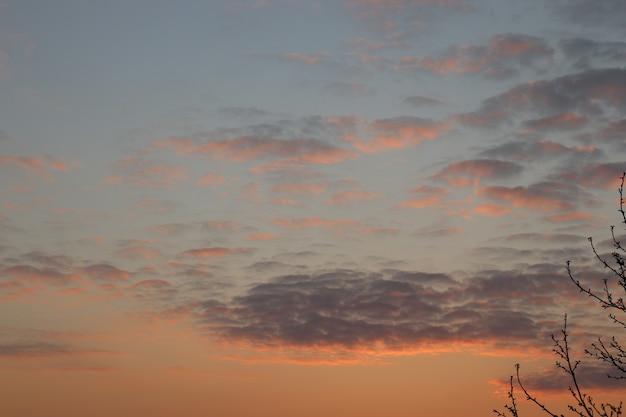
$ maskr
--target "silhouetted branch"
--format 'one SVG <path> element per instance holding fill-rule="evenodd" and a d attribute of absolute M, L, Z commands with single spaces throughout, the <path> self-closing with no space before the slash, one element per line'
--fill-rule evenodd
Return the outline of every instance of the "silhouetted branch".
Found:
<path fill-rule="evenodd" d="M 554 345 L 553 351 L 559 359 L 555 365 L 569 376 L 570 382 L 568 389 L 574 400 L 574 404 L 569 404 L 568 409 L 575 415 L 582 417 L 621 417 L 623 412 L 623 401 L 616 405 L 609 403 L 598 403 L 581 388 L 577 372 L 581 361 L 572 359 L 567 328 L 567 314 L 565 317 L 560 339 L 551 335 Z M 579 280 L 575 278 L 569 260 L 566 264 L 567 274 L 579 291 L 596 300 L 603 309 L 608 309 L 622 313 L 626 313 L 626 304 L 623 297 L 616 294 L 614 288 L 621 288 L 626 294 L 626 254 L 626 250 L 616 236 L 612 225 L 611 234 L 615 250 L 611 254 L 613 260 L 611 264 L 599 254 L 591 238 L 588 239 L 593 253 L 600 264 L 611 272 L 615 280 L 609 286 L 609 279 L 604 279 L 602 289 L 597 290 L 584 286 Z M 611 379 L 626 379 L 626 351 L 613 335 L 609 343 L 604 342 L 600 337 L 589 349 L 585 349 L 586 354 L 609 365 L 616 374 L 606 374 Z M 552 411 L 541 401 L 530 393 L 524 385 L 520 376 L 520 364 L 515 364 L 517 383 L 528 400 L 552 417 L 566 417 L 562 414 L 557 414 Z M 626 224 L 626 212 L 624 208 L 624 185 L 626 181 L 626 172 L 620 176 L 621 182 L 619 189 L 619 211 L 623 224 Z M 513 377 L 511 377 L 511 385 L 508 397 L 511 403 L 504 406 L 513 417 L 519 417 L 514 390 Z M 613 322 L 626 328 L 626 319 L 619 318 L 616 314 L 610 312 L 609 317 Z M 499 417 L 508 417 L 506 412 L 494 411 Z"/>

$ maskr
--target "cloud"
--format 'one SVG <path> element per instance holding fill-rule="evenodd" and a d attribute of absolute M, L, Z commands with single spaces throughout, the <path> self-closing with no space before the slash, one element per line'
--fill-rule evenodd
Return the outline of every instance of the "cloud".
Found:
<path fill-rule="evenodd" d="M 263 234 L 251 234 L 247 236 L 246 237 L 247 240 L 272 240 L 280 238 L 283 235 L 279 234 L 270 234 L 267 233 Z"/>
<path fill-rule="evenodd" d="M 594 216 L 592 214 L 584 212 L 572 212 L 567 214 L 555 215 L 546 217 L 546 220 L 550 222 L 558 222 L 556 223 L 582 220 L 588 220 L 593 219 Z"/>
<path fill-rule="evenodd" d="M 426 232 L 418 233 L 418 235 L 425 236 L 434 237 L 451 236 L 455 235 L 464 234 L 465 232 L 466 231 L 462 228 L 458 227 L 451 227 L 453 228 L 449 228 L 432 230 Z"/>
<path fill-rule="evenodd" d="M 118 161 L 113 164 L 113 168 L 116 174 L 103 179 L 102 183 L 106 185 L 111 185 L 121 183 L 130 185 L 136 187 L 159 188 L 171 188 L 177 185 L 181 181 L 187 178 L 187 171 L 185 167 L 180 165 L 172 165 L 145 158 L 128 157 Z"/>
<path fill-rule="evenodd" d="M 49 266 L 40 268 L 26 264 L 19 264 L 0 269 L 0 301 L 20 300 L 42 291 L 52 288 L 63 288 L 74 284 L 80 281 L 80 276 L 72 272 L 63 272 L 62 268 Z"/>
<path fill-rule="evenodd" d="M 619 32 L 624 33 L 624 28 L 623 23 L 626 19 L 626 4 L 620 0 L 603 0 L 601 3 L 593 0 L 561 0 L 550 3 L 554 11 L 556 16 L 566 21 L 571 24 L 595 28 L 602 27 L 606 29 L 610 28 L 615 29 Z"/>
<path fill-rule="evenodd" d="M 134 245 L 115 251 L 115 255 L 119 256 L 124 258 L 137 260 L 142 259 L 149 260 L 161 258 L 163 256 L 161 252 L 157 249 L 144 245 Z"/>
<path fill-rule="evenodd" d="M 333 195 L 324 201 L 328 204 L 339 205 L 343 205 L 348 204 L 352 202 L 359 201 L 369 201 L 380 198 L 382 195 L 378 193 L 372 192 L 367 192 L 363 190 L 355 189 L 351 190 L 346 190 L 333 192 Z"/>
<path fill-rule="evenodd" d="M 328 184 L 327 182 L 318 182 L 316 183 L 287 183 L 279 184 L 270 188 L 270 192 L 280 193 L 295 194 L 309 194 L 318 195 L 322 194 L 326 191 Z"/>
<path fill-rule="evenodd" d="M 213 231 L 225 231 L 229 232 L 241 230 L 242 226 L 236 222 L 224 220 L 211 220 L 205 222 L 202 226 L 204 230 Z"/>
<path fill-rule="evenodd" d="M 250 253 L 250 249 L 240 248 L 209 247 L 204 248 L 200 248 L 192 249 L 181 252 L 180 256 L 184 258 L 192 258 L 201 259 L 214 258 L 237 254 L 245 254 Z"/>
<path fill-rule="evenodd" d="M 508 235 L 505 240 L 508 241 L 516 241 L 525 240 L 533 242 L 539 241 L 548 242 L 552 242 L 562 244 L 566 244 L 579 243 L 587 239 L 578 235 L 566 234 L 557 234 L 535 233 L 518 233 L 516 234 Z"/>
<path fill-rule="evenodd" d="M 575 185 L 556 181 L 547 181 L 533 184 L 527 187 L 523 186 L 512 187 L 496 186 L 489 186 L 481 188 L 476 191 L 477 195 L 498 201 L 502 201 L 507 203 L 512 207 L 532 210 L 547 213 L 555 211 L 561 211 L 572 210 L 575 206 L 575 204 L 581 201 L 588 202 L 590 198 L 588 194 L 583 191 Z"/>
<path fill-rule="evenodd" d="M 126 292 L 133 297 L 138 299 L 151 301 L 152 300 L 167 301 L 172 299 L 179 292 L 170 283 L 164 280 L 156 279 L 149 279 L 140 281 L 125 289 Z"/>
<path fill-rule="evenodd" d="M 501 158 L 517 161 L 532 161 L 553 160 L 557 158 L 564 158 L 568 157 L 577 160 L 585 160 L 603 157 L 605 152 L 592 145 L 577 146 L 569 147 L 560 143 L 548 140 L 543 140 L 523 139 L 519 140 L 506 142 L 481 152 L 482 156 Z"/>
<path fill-rule="evenodd" d="M 491 271 L 482 273 L 462 282 L 454 280 L 450 275 L 391 270 L 369 272 L 347 269 L 335 269 L 311 273 L 280 275 L 265 283 L 253 285 L 244 293 L 224 302 L 210 300 L 196 306 L 197 317 L 213 336 L 236 345 L 258 348 L 260 352 L 275 348 L 278 355 L 285 355 L 292 349 L 297 356 L 324 355 L 326 349 L 351 355 L 390 355 L 434 350 L 439 351 L 471 346 L 479 350 L 483 346 L 510 348 L 535 346 L 539 338 L 549 343 L 549 334 L 559 327 L 558 321 L 546 320 L 546 313 L 555 307 L 553 293 L 576 299 L 576 293 L 562 273 L 532 273 L 528 271 Z"/>
<path fill-rule="evenodd" d="M 427 119 L 409 116 L 402 116 L 390 119 L 380 119 L 372 121 L 368 127 L 373 138 L 369 141 L 364 141 L 356 137 L 347 140 L 352 141 L 355 148 L 366 153 L 377 153 L 386 151 L 392 149 L 400 149 L 415 146 L 425 140 L 431 140 L 439 137 L 445 132 L 453 128 L 448 125 Z"/>
<path fill-rule="evenodd" d="M 251 170 L 256 173 L 269 172 L 302 165 L 319 164 L 335 164 L 348 160 L 356 158 L 357 153 L 337 147 L 320 139 L 280 139 L 257 134 L 257 136 L 242 136 L 233 138 L 203 141 L 197 141 L 190 139 L 172 139 L 156 142 L 152 145 L 158 148 L 174 147 L 180 154 L 208 155 L 216 159 L 234 162 L 246 162 L 267 159 L 274 160 Z M 265 127 L 253 127 L 253 130 L 261 131 L 265 129 L 269 130 L 268 134 L 282 134 L 282 127 L 269 125 Z"/>
<path fill-rule="evenodd" d="M 171 236 L 178 235 L 184 232 L 192 229 L 192 226 L 190 225 L 179 223 L 170 223 L 168 224 L 156 225 L 150 227 L 150 230 L 155 233 L 167 236 Z"/>
<path fill-rule="evenodd" d="M 626 69 L 618 68 L 606 68 L 602 69 L 591 69 L 575 74 L 567 75 L 550 80 L 541 80 L 522 83 L 499 95 L 486 99 L 477 115 L 487 115 L 495 112 L 520 111 L 531 112 L 537 114 L 581 113 L 586 115 L 597 114 L 602 111 L 603 106 L 619 109 L 624 109 L 626 105 Z"/>
<path fill-rule="evenodd" d="M 405 101 L 415 107 L 430 106 L 438 106 L 446 104 L 443 100 L 436 98 L 424 96 L 410 96 L 405 99 Z"/>
<path fill-rule="evenodd" d="M 604 364 L 586 361 L 580 365 L 576 371 L 577 382 L 586 392 L 601 389 L 604 393 L 614 391 L 620 394 L 626 387 L 626 380 L 622 379 L 612 379 L 607 377 L 608 374 L 615 375 L 615 368 Z M 531 392 L 538 392 L 538 391 L 555 393 L 558 392 L 569 394 L 566 387 L 572 385 L 572 380 L 560 369 L 554 368 L 550 371 L 525 373 L 522 366 L 520 371 L 522 382 L 527 389 Z M 570 334 L 569 338 L 570 344 L 574 335 Z"/>
<path fill-rule="evenodd" d="M 369 234 L 394 234 L 400 231 L 395 228 L 377 228 L 352 220 L 345 219 L 335 220 L 331 220 L 314 217 L 307 217 L 305 218 L 276 218 L 272 219 L 273 223 L 280 227 L 291 230 L 300 230 L 314 228 L 324 228 L 329 229 L 336 234 L 341 234 L 351 232 Z"/>
<path fill-rule="evenodd" d="M 622 143 L 626 143 L 626 119 L 621 119 L 613 122 L 601 132 L 601 137 L 609 139 L 618 139 L 622 141 Z"/>
<path fill-rule="evenodd" d="M 449 73 L 464 74 L 480 74 L 488 78 L 498 79 L 511 77 L 517 73 L 517 68 L 531 68 L 537 70 L 547 67 L 554 55 L 554 51 L 543 38 L 519 34 L 504 33 L 493 36 L 489 44 L 479 46 L 459 45 L 451 47 L 437 57 L 424 57 L 420 58 L 406 57 L 399 59 L 396 64 L 396 69 L 425 70 L 438 75 L 444 75 Z"/>
<path fill-rule="evenodd" d="M 567 59 L 572 60 L 574 68 L 581 70 L 593 67 L 596 62 L 605 66 L 626 61 L 626 42 L 607 42 L 599 41 L 583 38 L 567 38 L 559 41 L 559 45 Z"/>
<path fill-rule="evenodd" d="M 34 285 L 39 284 L 55 286 L 64 286 L 72 284 L 77 280 L 77 276 L 70 274 L 66 274 L 55 268 L 46 267 L 44 268 L 39 268 L 29 265 L 21 264 L 1 269 L 0 274 L 5 280 L 5 283 L 8 277 L 11 282 L 15 283 L 20 286 L 25 285 Z"/>
<path fill-rule="evenodd" d="M 626 170 L 626 162 L 618 162 L 614 163 L 601 163 L 587 164 L 582 166 L 578 166 L 570 170 L 563 170 L 555 176 L 561 180 L 571 182 L 589 188 L 602 188 L 604 189 L 613 188 L 617 189 L 621 182 L 620 177 Z"/>
<path fill-rule="evenodd" d="M 114 266 L 107 264 L 95 264 L 78 269 L 89 279 L 98 282 L 126 282 L 132 277 L 132 273 L 128 271 L 120 269 Z"/>
<path fill-rule="evenodd" d="M 569 113 L 563 113 L 541 118 L 524 121 L 525 126 L 532 129 L 543 130 L 573 130 L 578 129 L 586 124 L 588 120 L 585 116 L 579 114 Z"/>
<path fill-rule="evenodd" d="M 285 59 L 301 62 L 308 64 L 315 64 L 319 62 L 320 60 L 320 56 L 305 55 L 297 53 L 288 53 L 281 56 Z"/>
<path fill-rule="evenodd" d="M 70 345 L 57 343 L 45 342 L 26 342 L 0 343 L 0 358 L 5 357 L 16 359 L 17 358 L 33 358 L 42 357 L 65 356 L 75 356 L 111 354 L 115 352 L 105 350 L 89 349 L 82 349 Z"/>
<path fill-rule="evenodd" d="M 202 186 L 209 185 L 215 188 L 219 186 L 224 184 L 226 181 L 226 177 L 223 176 L 219 174 L 209 173 L 200 178 L 197 182 L 197 185 Z"/>
<path fill-rule="evenodd" d="M 330 82 L 323 87 L 328 91 L 329 91 L 343 97 L 360 97 L 370 95 L 374 93 L 373 89 L 364 84 L 355 82 Z"/>
<path fill-rule="evenodd" d="M 222 116 L 236 118 L 244 120 L 249 120 L 253 118 L 257 118 L 266 116 L 269 114 L 263 110 L 256 107 L 223 107 L 219 109 L 219 114 Z"/>
<path fill-rule="evenodd" d="M 521 173 L 523 167 L 517 163 L 495 160 L 481 159 L 471 160 L 462 161 L 450 164 L 438 173 L 432 176 L 433 179 L 445 181 L 452 186 L 457 187 L 478 186 L 483 179 L 490 180 L 508 178 L 512 177 Z"/>
<path fill-rule="evenodd" d="M 6 168 L 13 169 L 18 169 L 25 173 L 28 177 L 37 177 L 46 181 L 53 181 L 52 171 L 59 171 L 68 172 L 78 164 L 74 163 L 69 163 L 62 160 L 58 160 L 48 156 L 39 156 L 35 157 L 15 155 L 9 155 L 5 154 L 0 156 L 0 169 Z"/>
<path fill-rule="evenodd" d="M 394 208 L 433 208 L 431 209 L 440 208 L 444 208 L 446 205 L 442 197 L 449 194 L 449 190 L 440 187 L 424 186 L 418 186 L 411 191 L 417 195 L 417 198 L 409 199 L 397 204 Z"/>
<path fill-rule="evenodd" d="M 472 209 L 473 212 L 478 214 L 490 217 L 500 217 L 510 213 L 513 210 L 509 207 L 500 205 L 490 204 L 484 204 L 477 206 Z"/>

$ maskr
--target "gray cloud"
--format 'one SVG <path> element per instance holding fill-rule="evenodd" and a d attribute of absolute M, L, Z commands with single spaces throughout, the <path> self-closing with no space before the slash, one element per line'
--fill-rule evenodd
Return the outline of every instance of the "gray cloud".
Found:
<path fill-rule="evenodd" d="M 406 98 L 405 101 L 413 106 L 417 107 L 428 106 L 437 106 L 444 105 L 445 101 L 437 98 L 415 95 L 417 96 L 411 96 Z"/>
<path fill-rule="evenodd" d="M 626 107 L 626 69 L 620 68 L 607 68 L 603 69 L 591 69 L 575 74 L 568 75 L 549 80 L 540 80 L 522 83 L 503 93 L 484 100 L 480 109 L 475 112 L 456 115 L 457 120 L 464 124 L 479 126 L 495 126 L 511 119 L 511 113 L 522 114 L 532 114 L 547 117 L 563 113 L 578 113 L 587 117 L 600 114 L 607 108 L 622 110 Z"/>
<path fill-rule="evenodd" d="M 210 300 L 194 305 L 195 315 L 201 326 L 214 336 L 227 341 L 267 347 L 283 347 L 306 350 L 328 347 L 348 351 L 381 347 L 396 350 L 442 345 L 487 343 L 500 346 L 532 345 L 558 329 L 562 306 L 555 304 L 553 294 L 560 294 L 560 300 L 575 303 L 577 293 L 564 273 L 562 264 L 558 272 L 543 265 L 524 270 L 504 271 L 496 270 L 484 271 L 467 280 L 459 281 L 449 275 L 387 269 L 374 274 L 345 268 L 304 274 L 277 276 L 267 282 L 250 287 L 246 292 L 227 301 Z M 555 320 L 548 319 L 556 311 Z"/>
<path fill-rule="evenodd" d="M 549 1 L 550 7 L 552 7 L 557 16 L 567 21 L 567 22 L 585 27 L 599 27 L 617 29 L 617 31 L 623 33 L 625 29 L 623 24 L 626 19 L 626 4 L 621 0 L 605 0 L 601 1 L 591 0 L 560 0 L 556 1 Z"/>
<path fill-rule="evenodd" d="M 455 45 L 445 50 L 439 55 L 415 58 L 409 57 L 404 57 L 397 61 L 396 68 L 401 69 L 424 71 L 440 75 L 452 73 L 461 74 L 478 74 L 490 79 L 503 79 L 511 77 L 517 74 L 520 68 L 532 69 L 540 72 L 544 71 L 554 56 L 554 51 L 543 38 L 521 34 L 507 33 L 495 34 L 487 45 Z"/>
<path fill-rule="evenodd" d="M 605 65 L 618 63 L 626 61 L 626 42 L 619 42 L 599 41 L 583 38 L 567 38 L 559 41 L 559 45 L 566 58 L 572 61 L 574 68 L 581 69 L 586 69 L 593 67 L 597 64 Z"/>

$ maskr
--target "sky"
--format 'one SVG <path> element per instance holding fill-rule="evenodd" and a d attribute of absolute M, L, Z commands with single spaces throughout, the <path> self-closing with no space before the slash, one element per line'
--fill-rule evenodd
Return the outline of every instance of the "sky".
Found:
<path fill-rule="evenodd" d="M 10 416 L 176 416 L 265 417 L 484 416 L 505 405 L 508 380 L 518 362 L 528 388 L 564 413 L 568 386 L 555 368 L 550 334 L 558 335 L 567 313 L 573 353 L 584 360 L 583 349 L 598 335 L 620 335 L 601 308 L 577 292 L 564 269 L 569 259 L 575 278 L 596 289 L 606 276 L 595 261 L 587 237 L 592 237 L 601 256 L 611 252 L 610 225 L 622 236 L 618 189 L 626 164 L 626 5 L 623 0 L 106 0 L 0 0 L 0 405 Z M 623 399 L 624 385 L 607 379 L 600 363 L 586 359 L 581 372 L 585 387 L 599 399 Z M 541 415 L 521 399 L 524 417 Z"/>

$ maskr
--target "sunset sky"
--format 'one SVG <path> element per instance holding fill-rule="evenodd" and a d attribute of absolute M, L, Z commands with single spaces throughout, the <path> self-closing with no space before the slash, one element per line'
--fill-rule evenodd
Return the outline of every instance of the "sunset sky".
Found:
<path fill-rule="evenodd" d="M 559 333 L 566 313 L 576 356 L 598 334 L 621 335 L 599 307 L 576 291 L 564 269 L 568 259 L 577 277 L 596 289 L 603 280 L 586 239 L 592 235 L 601 254 L 611 252 L 610 225 L 623 236 L 618 210 L 620 175 L 626 168 L 626 2 L 622 0 L 0 0 L 0 415 L 14 417 L 206 417 L 344 417 L 487 416 L 505 404 L 508 379 L 518 362 L 532 391 L 563 413 L 567 386 L 554 366 L 550 335 Z M 622 398 L 625 387 L 607 379 L 601 364 L 587 360 L 583 382 L 598 399 Z M 542 415 L 520 399 L 525 417 Z"/>

